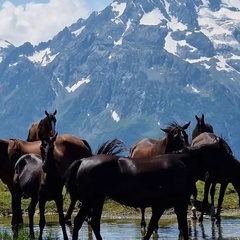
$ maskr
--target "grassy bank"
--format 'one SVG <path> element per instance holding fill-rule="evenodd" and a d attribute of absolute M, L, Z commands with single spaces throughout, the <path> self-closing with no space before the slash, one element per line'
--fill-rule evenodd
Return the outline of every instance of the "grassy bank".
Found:
<path fill-rule="evenodd" d="M 111 200 L 107 200 L 104 206 L 103 216 L 109 216 L 109 212 L 112 217 L 117 217 L 136 218 L 134 217 L 140 218 L 140 211 L 135 209 L 123 206 Z M 239 214 L 238 207 L 238 196 L 231 184 L 229 184 L 225 194 L 223 205 L 223 214 L 225 213 L 229 214 L 232 213 Z M 0 216 L 7 216 L 11 215 L 12 210 L 11 209 L 11 203 L 10 201 L 11 197 L 8 188 L 0 180 Z M 46 213 L 55 214 L 56 210 L 55 204 L 52 200 L 51 202 L 47 202 L 46 207 Z M 201 202 L 203 194 L 203 189 L 204 183 L 199 181 L 197 184 L 199 194 L 197 199 Z M 27 212 L 28 205 L 29 203 L 29 199 L 22 199 L 22 208 L 25 214 Z M 68 208 L 70 201 L 68 193 L 64 198 L 64 212 Z M 219 191 L 219 183 L 217 186 L 215 197 L 215 205 L 216 207 Z M 78 211 L 78 206 L 76 206 L 74 210 Z M 36 212 L 38 214 L 38 208 Z M 147 215 L 149 212 L 147 210 Z"/>

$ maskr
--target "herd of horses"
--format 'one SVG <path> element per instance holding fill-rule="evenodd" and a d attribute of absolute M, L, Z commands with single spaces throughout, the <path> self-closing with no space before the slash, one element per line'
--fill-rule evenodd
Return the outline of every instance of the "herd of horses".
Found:
<path fill-rule="evenodd" d="M 227 184 L 231 182 L 240 197 L 240 163 L 235 157 L 230 147 L 224 139 L 214 134 L 213 127 L 205 121 L 204 113 L 201 117 L 195 116 L 197 122 L 192 134 L 192 140 L 190 144 L 186 131 L 191 122 L 181 125 L 173 121 L 166 129 L 160 129 L 166 134 L 162 139 L 143 138 L 130 147 L 128 158 L 122 155 L 126 150 L 125 144 L 117 138 L 106 142 L 99 146 L 98 150 L 94 153 L 86 140 L 67 134 L 58 135 L 56 128 L 56 110 L 52 113 L 45 112 L 46 116 L 37 123 L 33 124 L 29 130 L 27 141 L 18 139 L 0 140 L 1 159 L 0 164 L 0 178 L 8 187 L 11 193 L 12 213 L 12 225 L 14 236 L 18 237 L 18 231 L 23 223 L 21 204 L 22 196 L 31 198 L 28 210 L 30 237 L 34 238 L 33 220 L 37 203 L 39 204 L 40 216 L 39 225 L 40 231 L 38 239 L 42 239 L 42 235 L 45 224 L 45 218 L 44 214 L 46 201 L 55 200 L 64 240 L 68 239 L 65 226 L 65 222 L 70 220 L 76 203 L 79 199 L 81 203 L 80 209 L 74 219 L 72 239 L 77 240 L 79 231 L 84 221 L 89 218 L 89 222 L 97 240 L 101 240 L 100 225 L 103 206 L 106 196 L 124 205 L 141 209 L 141 227 L 147 230 L 142 239 L 148 240 L 158 227 L 158 222 L 166 208 L 173 207 L 177 216 L 179 233 L 185 240 L 189 239 L 187 219 L 190 198 L 193 194 L 193 210 L 196 204 L 197 192 L 196 181 L 201 180 L 205 182 L 201 214 L 198 220 L 201 222 L 208 203 L 209 188 L 211 195 L 211 203 L 214 207 L 214 197 L 216 184 L 220 183 L 220 191 L 216 215 L 216 221 L 221 222 L 220 212 Z M 64 217 L 62 189 L 65 185 L 71 200 L 69 207 Z M 151 208 L 151 216 L 147 229 L 145 219 L 145 208 Z M 194 214 L 192 217 L 197 218 Z"/>

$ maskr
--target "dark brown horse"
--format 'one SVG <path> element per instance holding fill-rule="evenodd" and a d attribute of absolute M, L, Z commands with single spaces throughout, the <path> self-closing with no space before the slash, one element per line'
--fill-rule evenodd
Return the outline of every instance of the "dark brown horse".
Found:
<path fill-rule="evenodd" d="M 226 175 L 222 175 L 220 174 L 216 171 L 209 171 L 203 174 L 199 179 L 205 182 L 204 189 L 204 197 L 202 205 L 202 209 L 201 214 L 199 218 L 199 222 L 203 222 L 203 216 L 204 212 L 206 209 L 208 204 L 208 200 L 209 190 L 210 188 L 211 204 L 213 210 L 212 211 L 212 219 L 216 218 L 216 222 L 219 223 L 221 220 L 220 214 L 225 192 L 227 186 L 230 181 L 232 182 L 239 195 L 240 193 L 239 189 L 240 185 L 240 184 L 237 183 L 238 179 L 238 175 L 240 179 L 240 168 L 237 159 L 234 170 L 234 173 L 230 176 L 226 177 Z M 218 138 L 214 133 L 204 132 L 194 138 L 192 143 L 191 146 L 200 146 L 206 144 L 215 144 Z M 220 185 L 220 191 L 218 199 L 217 211 L 215 215 L 213 212 L 214 212 L 214 199 L 216 184 L 219 183 Z M 195 206 L 197 195 L 197 188 L 195 188 L 193 192 L 194 200 L 193 199 L 193 203 Z M 231 154 L 233 154 L 231 149 L 227 142 L 223 140 L 226 147 Z"/>
<path fill-rule="evenodd" d="M 98 155 L 75 162 L 67 170 L 66 175 L 70 176 L 73 174 L 74 178 L 68 177 L 71 181 L 67 182 L 66 186 L 77 184 L 78 198 L 82 202 L 81 207 L 74 220 L 73 236 L 73 240 L 77 240 L 79 231 L 87 215 L 91 212 L 92 216 L 91 226 L 97 240 L 102 240 L 100 232 L 100 224 L 103 205 L 106 195 L 119 203 L 136 208 L 141 208 L 152 207 L 152 214 L 144 240 L 150 239 L 152 233 L 165 209 L 174 206 L 178 222 L 178 227 L 183 236 L 183 240 L 188 240 L 187 210 L 192 188 L 202 173 L 212 170 L 217 171 L 222 174 L 230 174 L 234 160 L 232 154 L 226 149 L 221 138 L 214 144 L 203 145 L 199 147 L 189 148 L 178 153 L 161 155 L 153 158 L 143 158 L 139 159 L 125 158 L 107 155 Z M 77 167 L 77 175 L 75 179 L 76 171 Z"/>
<path fill-rule="evenodd" d="M 57 111 L 56 109 L 53 113 L 48 113 L 45 109 L 45 113 L 46 117 L 45 117 L 38 122 L 32 124 L 29 130 L 28 134 L 27 141 L 31 142 L 36 141 L 40 139 L 39 137 L 47 137 L 55 134 L 56 117 L 55 118 Z"/>
<path fill-rule="evenodd" d="M 147 158 L 154 157 L 158 155 L 164 154 L 179 150 L 189 145 L 188 138 L 186 131 L 190 124 L 190 122 L 187 123 L 182 126 L 178 124 L 175 122 L 169 124 L 169 126 L 165 129 L 160 129 L 165 132 L 165 137 L 164 137 L 160 139 L 144 138 L 137 142 L 131 147 L 129 157 L 134 158 Z M 145 212 L 145 208 L 141 209 L 141 225 L 142 229 L 146 229 Z"/>
<path fill-rule="evenodd" d="M 205 117 L 203 113 L 201 117 L 198 117 L 196 114 L 195 117 L 197 121 L 196 125 L 192 132 L 192 140 L 202 133 L 204 132 L 208 132 L 212 133 L 214 132 L 213 129 L 212 125 L 209 125 L 211 124 L 205 122 Z M 195 189 L 193 193 L 194 198 L 193 199 L 192 215 L 192 219 L 197 219 L 196 210 L 196 203 L 197 193 L 197 189 Z M 212 201 L 213 204 L 215 192 L 216 186 L 217 185 L 213 183 L 212 185 L 211 183 L 210 193 Z M 211 141 L 210 139 L 210 142 L 204 142 L 206 143 L 210 143 Z M 212 210 L 211 212 L 213 212 Z"/>
<path fill-rule="evenodd" d="M 197 121 L 197 123 L 194 129 L 193 128 L 192 136 L 192 140 L 197 136 L 202 133 L 204 132 L 208 132 L 213 133 L 213 128 L 210 124 L 205 122 L 205 117 L 203 113 L 201 117 L 198 117 L 196 114 L 195 117 Z"/>
<path fill-rule="evenodd" d="M 31 153 L 41 155 L 40 149 L 41 141 L 29 142 L 22 140 L 18 139 L 14 139 L 4 140 L 0 139 L 0 157 L 1 155 L 0 164 L 0 178 L 8 187 L 13 198 L 13 180 L 14 168 L 15 164 L 20 157 L 25 154 Z M 80 159 L 84 157 L 88 157 L 93 155 L 91 148 L 88 143 L 84 140 L 68 134 L 64 134 L 62 135 L 58 135 L 56 141 L 55 140 L 54 158 L 58 163 L 60 173 L 63 177 L 63 175 L 70 164 L 77 159 Z M 70 206 L 66 214 L 65 218 L 70 219 L 75 202 L 70 205 Z M 14 222 L 11 223 L 14 225 Z"/>
<path fill-rule="evenodd" d="M 47 201 L 54 200 L 56 204 L 59 217 L 59 222 L 61 226 L 64 240 L 68 240 L 65 224 L 63 210 L 63 198 L 62 194 L 63 184 L 62 178 L 58 169 L 58 164 L 54 157 L 54 143 L 56 139 L 57 133 L 55 136 L 45 139 L 41 139 L 41 155 L 31 154 L 26 154 L 19 158 L 15 166 L 14 176 L 13 180 L 14 190 L 14 216 L 18 218 L 16 220 L 15 233 L 15 237 L 18 233 L 19 225 L 22 219 L 21 201 L 22 195 L 32 198 L 28 208 L 29 221 L 30 237 L 34 239 L 34 230 L 33 226 L 34 222 L 34 215 L 37 203 L 39 202 L 40 215 L 39 226 L 40 230 L 39 235 L 39 239 L 42 239 L 43 230 L 45 226 L 45 206 Z"/>

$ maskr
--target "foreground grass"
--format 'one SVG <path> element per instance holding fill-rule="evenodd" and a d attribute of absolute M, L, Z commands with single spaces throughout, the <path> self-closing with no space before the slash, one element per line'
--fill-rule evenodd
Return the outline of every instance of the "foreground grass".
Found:
<path fill-rule="evenodd" d="M 108 216 L 109 212 L 111 216 L 126 217 L 134 217 L 136 216 L 140 217 L 140 213 L 139 209 L 129 208 L 121 205 L 108 199 L 104 205 L 103 216 Z M 10 198 L 11 199 L 10 193 L 7 187 L 0 180 L 0 216 L 8 216 L 12 214 Z M 238 196 L 231 184 L 229 184 L 226 191 L 223 204 L 223 211 L 229 212 L 230 211 L 238 211 Z M 52 202 L 47 202 L 45 212 L 49 214 L 55 214 L 57 213 L 56 209 L 55 202 L 51 201 Z M 198 194 L 198 200 L 201 201 L 203 197 L 203 191 L 204 183 L 200 181 L 197 184 L 199 196 Z M 29 205 L 29 199 L 22 199 L 22 208 L 24 213 L 27 213 L 28 203 Z M 64 198 L 64 211 L 66 211 L 70 203 L 69 195 L 67 193 Z M 215 206 L 216 206 L 219 193 L 219 189 L 220 187 L 218 183 L 215 196 Z M 76 205 L 74 210 L 78 211 L 80 205 Z M 38 214 L 38 207 L 36 212 Z M 209 200 L 210 202 L 210 197 Z"/>

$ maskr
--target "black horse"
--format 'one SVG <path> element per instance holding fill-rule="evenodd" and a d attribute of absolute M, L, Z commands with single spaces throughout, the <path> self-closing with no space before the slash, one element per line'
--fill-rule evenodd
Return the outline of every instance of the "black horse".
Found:
<path fill-rule="evenodd" d="M 45 117 L 38 122 L 37 123 L 33 123 L 30 128 L 28 134 L 27 141 L 31 142 L 39 140 L 43 137 L 47 137 L 55 134 L 55 129 L 56 123 L 57 121 L 55 115 L 56 117 L 57 110 L 56 110 L 52 113 L 48 113 L 45 109 L 45 113 L 46 117 Z"/>
<path fill-rule="evenodd" d="M 239 189 L 240 185 L 240 163 L 236 158 L 234 165 L 235 166 L 232 170 L 231 175 L 227 176 L 224 174 L 220 174 L 216 171 L 208 171 L 201 176 L 199 180 L 205 181 L 204 190 L 204 196 L 202 205 L 201 214 L 199 218 L 199 222 L 203 222 L 203 215 L 206 210 L 208 203 L 208 199 L 209 191 L 210 189 L 211 203 L 211 214 L 212 220 L 216 219 L 217 224 L 222 220 L 220 214 L 226 188 L 230 181 L 233 185 L 238 194 L 240 198 L 240 193 Z M 215 144 L 218 138 L 214 133 L 204 132 L 194 138 L 191 146 L 200 146 L 206 144 Z M 220 185 L 220 190 L 218 200 L 217 211 L 215 214 L 214 205 L 214 198 L 216 186 L 218 182 Z M 197 195 L 197 188 L 195 188 L 193 192 L 193 204 L 195 207 Z M 223 141 L 225 145 L 226 149 L 228 149 L 229 153 L 233 155 L 232 151 L 230 147 L 224 139 Z M 195 214 L 193 217 L 196 218 Z"/>
<path fill-rule="evenodd" d="M 180 150 L 189 145 L 188 136 L 189 135 L 185 132 L 189 126 L 191 122 L 189 122 L 183 125 L 179 125 L 178 123 L 174 122 L 173 122 L 169 124 L 167 128 L 161 129 L 165 134 L 164 138 L 156 139 L 148 138 L 144 138 L 136 142 L 130 149 L 129 157 L 134 158 L 142 158 L 146 157 L 148 158 L 163 154 L 169 153 L 178 150 Z M 145 208 L 141 208 L 141 227 L 144 231 L 146 229 L 145 212 Z M 155 232 L 157 232 L 157 228 L 156 226 Z"/>
<path fill-rule="evenodd" d="M 33 220 L 36 206 L 39 201 L 40 217 L 39 226 L 40 228 L 39 239 L 42 239 L 43 230 L 45 225 L 45 205 L 47 201 L 54 200 L 56 204 L 58 212 L 59 218 L 59 222 L 61 226 L 63 234 L 64 240 L 67 240 L 68 238 L 66 231 L 63 210 L 63 198 L 62 194 L 63 184 L 61 175 L 60 175 L 56 161 L 54 158 L 54 143 L 56 139 L 57 135 L 56 133 L 55 136 L 50 138 L 45 139 L 41 138 L 41 156 L 33 154 L 27 154 L 22 156 L 17 162 L 15 166 L 14 177 L 14 200 L 13 209 L 15 212 L 14 216 L 18 218 L 15 222 L 17 223 L 15 227 L 15 233 L 16 235 L 19 227 L 20 220 L 22 219 L 21 204 L 21 198 L 23 195 L 32 198 L 28 209 L 29 221 L 30 237 L 34 238 Z"/>
<path fill-rule="evenodd" d="M 198 147 L 188 148 L 177 153 L 161 155 L 151 158 L 143 158 L 139 159 L 118 157 L 107 155 L 98 155 L 80 160 L 73 163 L 66 172 L 66 186 L 68 190 L 77 189 L 78 198 L 82 203 L 80 210 L 74 220 L 73 236 L 73 240 L 78 239 L 78 233 L 87 215 L 91 212 L 92 216 L 91 225 L 97 240 L 102 240 L 100 232 L 100 221 L 105 197 L 107 196 L 122 204 L 137 208 L 141 208 L 152 207 L 152 214 L 144 240 L 148 240 L 153 232 L 161 216 L 166 208 L 174 206 L 178 222 L 178 227 L 183 236 L 184 240 L 188 239 L 187 211 L 191 193 L 196 182 L 202 174 L 208 171 L 216 171 L 222 174 L 227 174 L 231 172 L 234 159 L 232 155 L 225 146 L 221 138 L 214 144 L 209 144 Z"/>

